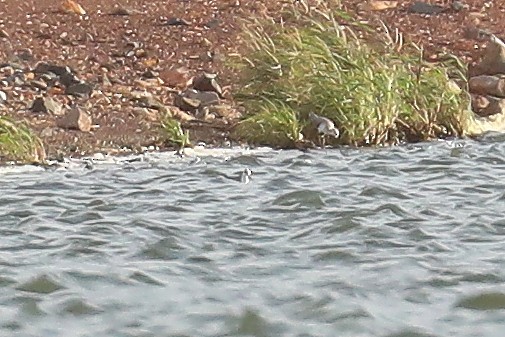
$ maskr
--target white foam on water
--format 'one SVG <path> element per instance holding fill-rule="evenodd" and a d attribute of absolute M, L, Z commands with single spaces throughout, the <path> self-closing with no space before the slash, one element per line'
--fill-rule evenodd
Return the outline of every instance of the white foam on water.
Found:
<path fill-rule="evenodd" d="M 111 155 L 105 155 L 101 153 L 97 153 L 91 156 L 80 158 L 65 158 L 63 162 L 53 161 L 48 162 L 49 165 L 54 165 L 55 169 L 78 169 L 90 163 L 94 166 L 107 165 L 121 165 L 125 163 L 134 162 L 167 163 L 185 161 L 192 161 L 207 157 L 221 158 L 226 159 L 246 155 L 254 155 L 275 151 L 267 147 L 260 147 L 252 149 L 243 147 L 223 148 L 207 148 L 203 146 L 197 146 L 193 148 L 186 148 L 183 156 L 178 155 L 176 151 L 153 152 L 148 152 L 141 154 L 136 154 L 123 156 Z M 15 173 L 23 173 L 43 171 L 47 168 L 39 165 L 6 165 L 0 167 L 0 175 Z"/>

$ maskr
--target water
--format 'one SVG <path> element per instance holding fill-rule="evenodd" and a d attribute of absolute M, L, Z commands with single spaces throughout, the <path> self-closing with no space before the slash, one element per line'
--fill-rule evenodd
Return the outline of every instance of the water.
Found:
<path fill-rule="evenodd" d="M 342 149 L 304 153 L 297 151 L 232 151 L 180 159 L 170 154 L 149 155 L 141 161 L 106 161 L 89 166 L 76 161 L 63 168 L 46 170 L 30 167 L 0 169 L 0 336 L 372 336 L 503 336 L 505 325 L 505 181 L 505 137 L 495 136 L 478 141 L 464 140 L 413 145 L 389 149 Z M 249 181 L 240 175 L 247 168 L 253 172 Z"/>

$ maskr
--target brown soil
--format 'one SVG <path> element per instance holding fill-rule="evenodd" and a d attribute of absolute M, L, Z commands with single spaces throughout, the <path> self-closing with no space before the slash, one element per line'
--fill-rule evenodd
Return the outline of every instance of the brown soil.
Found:
<path fill-rule="evenodd" d="M 220 83 L 224 88 L 225 103 L 232 106 L 233 74 L 222 61 L 240 52 L 240 19 L 260 14 L 278 18 L 282 7 L 292 5 L 294 1 L 206 0 L 138 0 L 114 1 L 78 0 L 87 13 L 86 17 L 60 12 L 61 0 L 26 0 L 22 1 L 0 1 L 0 37 L 5 48 L 0 51 L 0 62 L 22 64 L 25 80 L 29 82 L 33 76 L 32 70 L 40 60 L 71 67 L 82 79 L 95 84 L 95 90 L 91 98 L 72 100 L 92 114 L 94 127 L 91 132 L 64 130 L 56 126 L 57 116 L 32 113 L 29 108 L 34 98 L 42 93 L 31 86 L 0 86 L 8 94 L 8 104 L 0 106 L 0 113 L 26 120 L 42 138 L 49 156 L 63 155 L 80 155 L 101 152 L 114 153 L 123 148 L 138 152 L 144 146 L 164 146 L 160 133 L 158 112 L 136 107 L 123 93 L 138 90 L 151 92 L 171 109 L 175 93 L 185 87 L 189 79 L 205 71 L 218 73 Z M 398 1 L 398 8 L 371 12 L 362 1 L 342 0 L 343 6 L 351 14 L 374 24 L 382 20 L 391 28 L 398 28 L 408 40 L 424 46 L 427 50 L 426 57 L 434 59 L 440 50 L 455 53 L 470 63 L 480 56 L 483 43 L 471 38 L 471 30 L 476 27 L 495 33 L 503 31 L 505 5 L 497 5 L 495 1 L 461 0 L 467 7 L 459 11 L 452 9 L 449 1 L 426 1 L 444 6 L 449 9 L 437 15 L 424 15 L 409 13 L 406 8 L 414 1 Z M 228 138 L 228 132 L 238 113 L 230 107 L 230 116 L 220 116 L 210 123 L 187 123 L 193 143 L 200 141 L 218 145 Z M 71 98 L 53 87 L 43 94 L 52 96 L 62 103 L 70 103 Z M 139 42 L 136 48 L 144 51 L 136 56 L 127 56 L 128 42 Z M 146 79 L 142 75 L 149 69 L 155 70 L 164 83 Z M 189 25 L 167 26 L 162 24 L 172 18 L 185 19 Z M 129 9 L 131 15 L 119 16 L 109 15 L 119 6 Z M 0 68 L 0 80 L 10 74 Z M 112 84 L 104 85 L 104 73 Z M 314 6 L 316 0 L 304 0 Z M 173 71 L 182 68 L 182 74 Z"/>

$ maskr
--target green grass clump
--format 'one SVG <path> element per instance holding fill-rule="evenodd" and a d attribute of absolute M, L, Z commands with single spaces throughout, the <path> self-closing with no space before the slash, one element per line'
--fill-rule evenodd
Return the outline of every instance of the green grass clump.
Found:
<path fill-rule="evenodd" d="M 310 110 L 332 119 L 343 135 L 336 141 L 342 144 L 361 145 L 395 144 L 406 141 L 418 141 L 463 134 L 466 121 L 469 116 L 469 96 L 464 92 L 456 89 L 450 79 L 456 76 L 458 81 L 464 81 L 464 68 L 455 58 L 450 58 L 453 62 L 430 64 L 423 60 L 422 50 L 414 46 L 404 45 L 400 34 L 392 34 L 385 28 L 379 33 L 369 27 L 361 26 L 349 20 L 348 15 L 335 9 L 315 10 L 305 14 L 293 8 L 284 24 L 267 19 L 257 19 L 244 25 L 244 40 L 250 49 L 234 65 L 239 71 L 241 88 L 235 98 L 246 107 L 249 114 L 234 132 L 238 137 L 250 142 L 286 147 L 293 146 L 298 139 L 298 130 L 307 129 L 307 116 Z M 347 26 L 342 26 L 337 20 L 349 22 Z M 365 38 L 359 37 L 357 32 L 363 33 Z"/>
<path fill-rule="evenodd" d="M 246 135 L 248 140 L 254 144 L 276 146 L 274 147 L 289 147 L 300 139 L 301 127 L 298 114 L 293 108 L 288 105 L 281 102 L 272 102 L 265 100 L 260 107 L 261 110 L 239 123 L 235 129 L 236 133 Z"/>
<path fill-rule="evenodd" d="M 21 123 L 15 122 L 4 116 L 0 116 L 0 162 L 11 161 L 15 161 L 20 163 L 39 162 L 43 162 L 45 159 L 45 152 L 41 141 L 27 126 Z"/>
<path fill-rule="evenodd" d="M 161 125 L 165 135 L 166 141 L 177 146 L 181 150 L 190 145 L 189 131 L 187 130 L 184 131 L 179 121 L 170 116 L 166 116 L 162 121 Z"/>

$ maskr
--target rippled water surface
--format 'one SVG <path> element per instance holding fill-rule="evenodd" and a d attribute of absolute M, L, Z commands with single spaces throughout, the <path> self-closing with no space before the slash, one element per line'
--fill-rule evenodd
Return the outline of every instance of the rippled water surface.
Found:
<path fill-rule="evenodd" d="M 46 169 L 25 167 L 0 169 L 0 336 L 372 336 L 505 336 L 505 138 L 489 137 L 480 141 L 462 140 L 385 149 L 342 149 L 311 151 L 235 151 L 178 158 L 170 154 L 151 155 L 139 160 L 96 163 L 92 166 L 72 161 L 67 168 Z M 240 174 L 246 169 L 253 171 L 250 181 Z"/>

